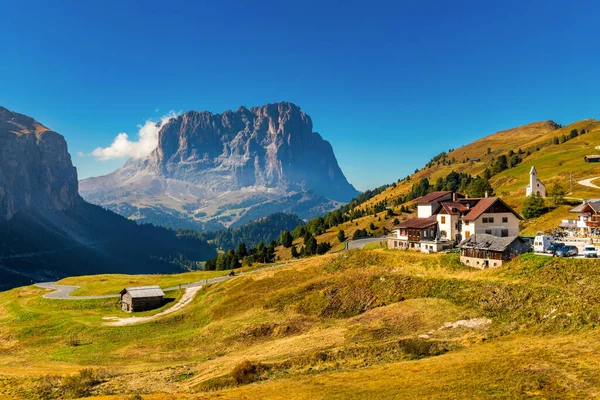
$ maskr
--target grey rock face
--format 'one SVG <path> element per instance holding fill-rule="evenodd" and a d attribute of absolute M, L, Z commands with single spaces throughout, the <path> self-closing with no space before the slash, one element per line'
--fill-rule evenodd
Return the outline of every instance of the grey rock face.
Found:
<path fill-rule="evenodd" d="M 64 137 L 59 134 L 48 129 L 31 118 L 0 107 L 0 220 L 9 220 L 20 210 L 33 208 L 37 209 L 62 211 L 70 209 L 78 198 L 78 185 L 76 169 L 73 167 Z"/>
<path fill-rule="evenodd" d="M 120 169 L 107 176 L 82 180 L 80 187 L 81 195 L 88 201 L 105 206 L 118 202 L 143 208 L 160 205 L 189 213 L 189 217 L 206 221 L 212 218 L 224 218 L 226 222 L 235 222 L 256 205 L 310 190 L 332 202 L 324 208 L 332 208 L 336 202 L 346 202 L 357 195 L 356 189 L 347 181 L 338 164 L 330 144 L 314 131 L 310 117 L 294 104 L 283 102 L 248 109 L 244 107 L 219 114 L 191 111 L 169 121 L 160 131 L 157 148 L 145 159 L 130 161 Z"/>

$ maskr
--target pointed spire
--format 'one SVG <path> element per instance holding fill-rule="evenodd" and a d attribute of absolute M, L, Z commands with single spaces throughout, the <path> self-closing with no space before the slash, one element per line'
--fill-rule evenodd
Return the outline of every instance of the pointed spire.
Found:
<path fill-rule="evenodd" d="M 530 175 L 537 175 L 537 170 L 536 172 L 535 166 L 532 166 L 531 170 L 530 171 Z"/>

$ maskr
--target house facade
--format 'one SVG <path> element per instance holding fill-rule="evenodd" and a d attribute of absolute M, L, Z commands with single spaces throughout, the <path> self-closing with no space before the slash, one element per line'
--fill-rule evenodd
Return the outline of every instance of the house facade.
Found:
<path fill-rule="evenodd" d="M 150 310 L 158 308 L 163 304 L 164 293 L 159 286 L 144 286 L 142 287 L 132 287 L 123 289 L 120 293 L 121 297 L 121 308 L 127 312 L 137 312 Z"/>
<path fill-rule="evenodd" d="M 502 266 L 504 262 L 508 261 L 518 255 L 531 251 L 531 246 L 527 241 L 518 236 L 512 236 L 502 237 L 486 234 L 475 234 L 466 239 L 459 245 L 460 251 L 460 259 L 463 264 L 476 268 L 484 269 L 498 267 Z"/>
<path fill-rule="evenodd" d="M 526 189 L 526 197 L 530 197 L 530 196 L 539 194 L 542 197 L 546 197 L 546 190 L 545 186 L 542 181 L 538 179 L 537 175 L 537 171 L 533 165 L 530 172 L 530 182 Z"/>
<path fill-rule="evenodd" d="M 570 212 L 578 215 L 578 219 L 576 220 L 575 233 L 586 236 L 596 236 L 600 235 L 600 199 L 593 199 L 591 200 L 586 200 L 580 205 L 570 210 Z"/>
<path fill-rule="evenodd" d="M 388 238 L 388 247 L 398 249 L 414 249 L 426 252 L 434 252 L 453 247 L 465 239 L 477 234 L 487 234 L 499 237 L 517 236 L 519 232 L 519 222 L 523 218 L 499 198 L 468 198 L 453 192 L 434 192 L 416 200 L 417 206 L 417 217 L 403 222 L 397 225 Z"/>

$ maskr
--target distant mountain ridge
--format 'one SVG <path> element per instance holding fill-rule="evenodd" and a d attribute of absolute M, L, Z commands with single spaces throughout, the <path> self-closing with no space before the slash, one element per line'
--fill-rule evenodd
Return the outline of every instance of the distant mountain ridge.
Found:
<path fill-rule="evenodd" d="M 190 262 L 207 260 L 217 255 L 214 247 L 197 238 L 176 236 L 175 232 L 152 226 L 141 226 L 116 214 L 85 202 L 78 194 L 77 172 L 72 164 L 65 139 L 59 134 L 48 129 L 31 118 L 0 107 L 0 290 L 41 280 L 51 280 L 70 275 L 92 274 L 101 272 L 146 273 L 181 271 L 181 266 L 172 261 L 181 257 Z"/>
<path fill-rule="evenodd" d="M 156 149 L 147 158 L 128 161 L 122 168 L 106 176 L 85 179 L 80 182 L 80 191 L 85 199 L 134 219 L 180 227 L 212 229 L 239 224 L 277 212 L 295 213 L 304 218 L 310 218 L 328 211 L 356 196 L 358 192 L 346 179 L 337 162 L 331 145 L 313 130 L 312 119 L 294 104 L 284 102 L 249 108 L 244 107 L 219 114 L 191 111 L 172 119 L 161 128 Z"/>

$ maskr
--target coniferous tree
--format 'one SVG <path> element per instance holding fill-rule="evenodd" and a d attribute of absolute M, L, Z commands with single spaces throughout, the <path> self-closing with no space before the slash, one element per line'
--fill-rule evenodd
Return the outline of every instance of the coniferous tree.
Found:
<path fill-rule="evenodd" d="M 287 248 L 291 247 L 293 242 L 293 238 L 289 231 L 282 231 L 280 235 L 280 241 L 281 245 L 285 248 Z"/>
<path fill-rule="evenodd" d="M 545 211 L 545 204 L 544 200 L 539 193 L 529 196 L 526 200 L 524 204 L 523 211 L 523 216 L 528 219 L 532 218 L 536 218 L 542 215 Z"/>
<path fill-rule="evenodd" d="M 554 204 L 555 205 L 559 205 L 557 204 L 562 203 L 567 192 L 565 188 L 558 182 L 555 182 L 551 187 L 548 193 L 550 197 L 552 197 Z"/>
<path fill-rule="evenodd" d="M 295 245 L 293 245 L 291 249 L 291 256 L 294 258 L 299 258 L 300 256 L 297 249 Z"/>

